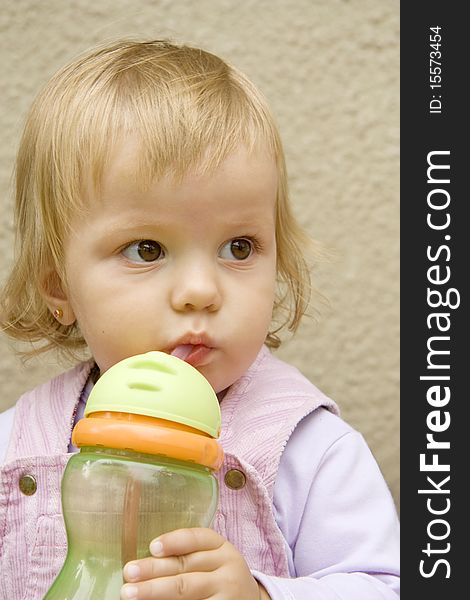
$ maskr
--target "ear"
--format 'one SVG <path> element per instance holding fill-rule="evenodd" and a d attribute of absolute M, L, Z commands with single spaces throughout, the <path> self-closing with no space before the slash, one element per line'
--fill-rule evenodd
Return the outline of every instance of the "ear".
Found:
<path fill-rule="evenodd" d="M 40 292 L 54 318 L 64 326 L 72 325 L 76 320 L 75 314 L 72 308 L 64 285 L 58 273 L 54 270 L 50 270 L 45 273 L 41 279 Z"/>

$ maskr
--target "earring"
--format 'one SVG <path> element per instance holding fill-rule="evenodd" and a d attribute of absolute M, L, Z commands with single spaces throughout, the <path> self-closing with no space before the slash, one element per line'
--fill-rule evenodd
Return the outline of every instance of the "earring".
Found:
<path fill-rule="evenodd" d="M 55 319 L 60 320 L 63 316 L 63 310 L 59 307 L 53 311 L 53 315 Z"/>

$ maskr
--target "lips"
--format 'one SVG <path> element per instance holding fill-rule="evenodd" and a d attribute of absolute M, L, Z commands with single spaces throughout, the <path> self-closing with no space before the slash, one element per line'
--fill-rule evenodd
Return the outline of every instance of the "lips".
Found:
<path fill-rule="evenodd" d="M 199 336 L 189 336 L 179 341 L 169 353 L 174 356 L 181 359 L 195 367 L 201 365 L 209 354 L 214 349 L 211 343 L 207 338 Z"/>
<path fill-rule="evenodd" d="M 186 362 L 194 367 L 200 366 L 212 350 L 213 349 L 203 345 L 181 345 L 176 348 L 171 354 L 180 358 Z"/>
<path fill-rule="evenodd" d="M 191 353 L 195 347 L 194 345 L 190 344 L 182 344 L 178 346 L 171 352 L 171 355 L 181 359 L 182 360 L 186 360 L 186 359 Z"/>

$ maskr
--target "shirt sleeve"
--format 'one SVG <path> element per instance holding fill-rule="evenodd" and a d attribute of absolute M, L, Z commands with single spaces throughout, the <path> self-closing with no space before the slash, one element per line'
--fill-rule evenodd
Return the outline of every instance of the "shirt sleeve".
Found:
<path fill-rule="evenodd" d="M 376 462 L 362 436 L 337 417 L 320 408 L 301 422 L 290 438 L 282 457 L 274 492 L 274 509 L 277 522 L 285 538 L 291 578 L 270 577 L 254 571 L 254 576 L 263 584 L 273 600 L 396 600 L 399 596 L 399 524 L 393 500 Z"/>
<path fill-rule="evenodd" d="M 13 428 L 13 424 L 15 412 L 15 406 L 13 406 L 8 409 L 0 414 L 0 465 L 4 464 L 6 456 L 11 434 Z"/>

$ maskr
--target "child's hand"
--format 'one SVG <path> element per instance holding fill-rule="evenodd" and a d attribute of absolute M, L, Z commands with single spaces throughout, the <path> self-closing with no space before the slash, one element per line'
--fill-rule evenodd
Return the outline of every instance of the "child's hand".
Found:
<path fill-rule="evenodd" d="M 121 590 L 121 599 L 152 600 L 150 599 L 167 600 L 183 599 L 190 600 L 207 600 L 211 599 L 224 600 L 262 600 L 269 599 L 269 595 L 254 579 L 243 557 L 234 546 L 214 531 L 207 528 L 179 529 L 163 535 L 150 544 L 152 557 L 130 562 L 125 565 L 123 573 L 126 583 Z"/>

